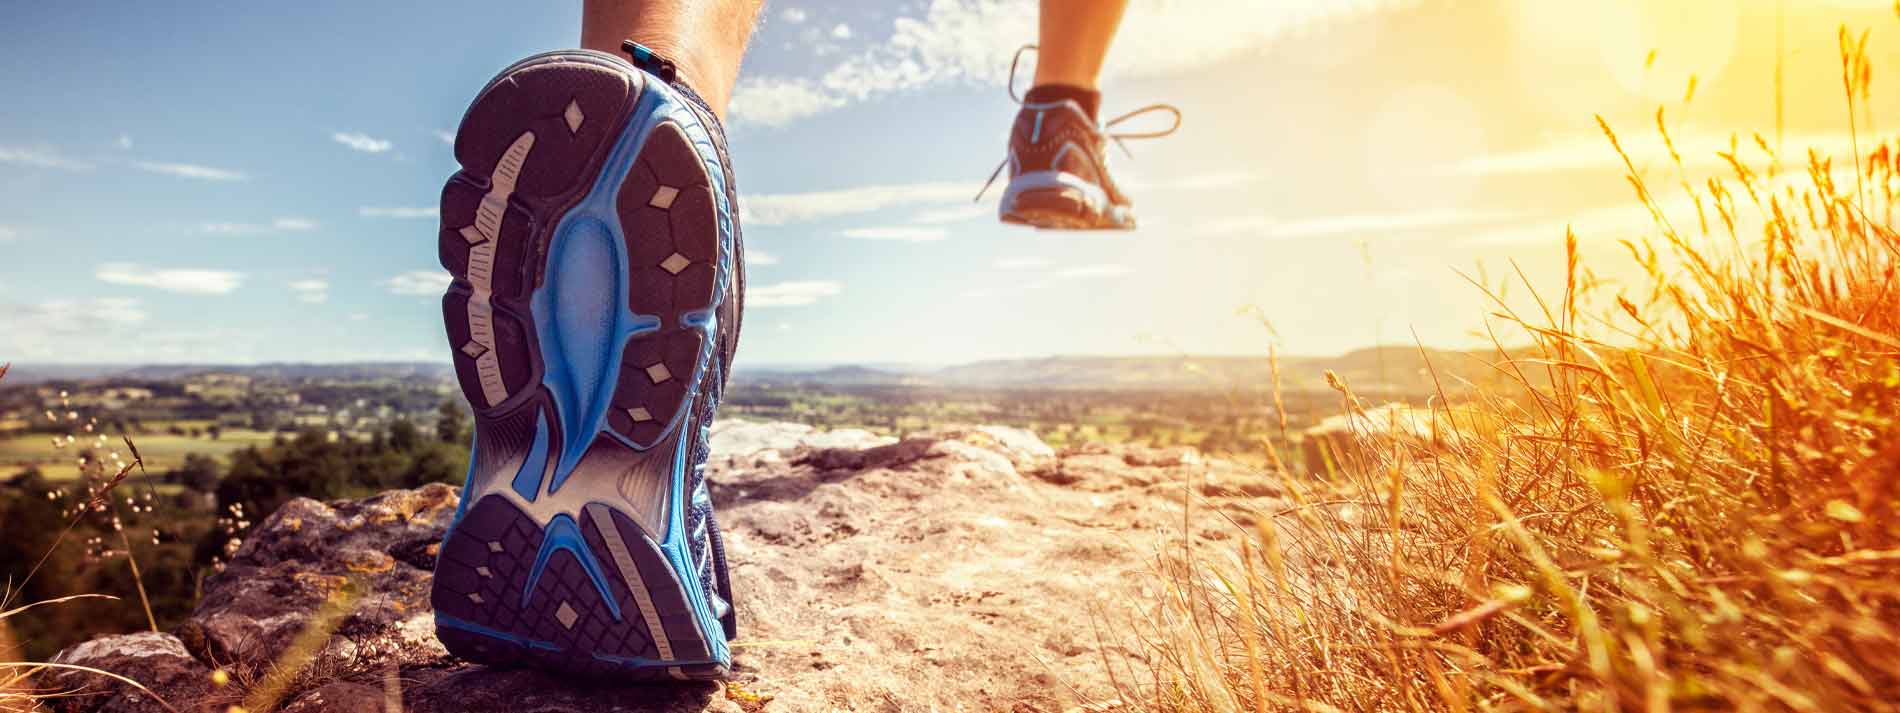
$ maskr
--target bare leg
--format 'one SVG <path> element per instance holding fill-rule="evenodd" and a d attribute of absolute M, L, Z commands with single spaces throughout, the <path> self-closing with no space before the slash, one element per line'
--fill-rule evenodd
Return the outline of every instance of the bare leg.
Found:
<path fill-rule="evenodd" d="M 581 47 L 619 55 L 622 41 L 630 39 L 647 47 L 676 64 L 680 78 L 694 89 L 723 120 L 738 74 L 740 65 L 763 0 L 583 0 Z"/>
<path fill-rule="evenodd" d="M 1038 50 L 1035 77 L 1035 85 L 1063 85 L 1089 90 L 1097 89 L 1100 73 L 1111 42 L 1121 21 L 1127 0 L 1041 0 L 1040 9 Z"/>

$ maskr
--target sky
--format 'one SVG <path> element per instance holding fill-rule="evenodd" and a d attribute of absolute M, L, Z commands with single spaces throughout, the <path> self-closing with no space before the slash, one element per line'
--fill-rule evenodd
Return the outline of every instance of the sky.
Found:
<path fill-rule="evenodd" d="M 1773 75 L 1778 55 L 1786 78 L 1780 141 L 1787 156 L 1811 146 L 1845 157 L 1851 139 L 1836 50 L 1837 28 L 1871 29 L 1876 95 L 1857 120 L 1864 141 L 1900 110 L 1880 79 L 1900 26 L 1885 0 L 1598 2 L 1539 0 L 1135 0 L 1104 78 L 1105 114 L 1168 101 L 1186 116 L 1175 136 L 1133 143 L 1110 167 L 1134 196 L 1142 228 L 1128 233 L 1050 233 L 998 225 L 993 200 L 970 200 L 1002 155 L 1014 108 L 1003 87 L 1011 52 L 1036 36 L 1034 3 L 1013 0 L 773 1 L 764 9 L 728 118 L 747 241 L 749 305 L 739 364 L 943 363 L 1065 354 L 1263 354 L 1271 342 L 1287 353 L 1330 354 L 1381 342 L 1466 347 L 1483 341 L 1487 297 L 1519 269 L 1534 286 L 1561 289 L 1563 231 L 1575 228 L 1585 254 L 1614 280 L 1626 262 L 1616 241 L 1652 231 L 1594 117 L 1616 128 L 1641 172 L 1677 181 L 1653 122 L 1662 108 L 1693 182 L 1723 170 L 1714 153 L 1757 132 L 1777 141 Z M 448 141 L 473 93 L 513 59 L 577 42 L 580 2 L 38 3 L 6 0 L 0 38 L 0 361 L 221 363 L 445 360 L 434 201 L 455 164 Z"/>

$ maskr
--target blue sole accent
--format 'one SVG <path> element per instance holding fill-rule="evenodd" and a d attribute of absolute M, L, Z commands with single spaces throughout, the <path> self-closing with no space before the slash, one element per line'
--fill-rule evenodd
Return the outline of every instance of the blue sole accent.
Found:
<path fill-rule="evenodd" d="M 616 597 L 612 595 L 603 572 L 597 559 L 588 547 L 576 521 L 568 514 L 559 514 L 544 528 L 544 538 L 531 569 L 523 592 L 521 609 L 528 609 L 533 599 L 533 594 L 549 560 L 555 551 L 564 550 L 570 551 L 581 565 L 616 621 L 621 620 L 621 611 Z"/>
<path fill-rule="evenodd" d="M 438 613 L 435 617 L 436 625 L 489 637 L 530 648 L 552 651 L 561 651 L 560 647 L 554 643 L 523 637 Z"/>
<path fill-rule="evenodd" d="M 691 113 L 666 89 L 651 82 L 633 107 L 630 121 L 611 150 L 589 192 L 557 222 L 548 251 L 551 271 L 568 268 L 573 259 L 585 296 L 572 296 L 566 287 L 556 291 L 545 285 L 533 291 L 531 307 L 546 366 L 542 382 L 553 396 L 565 443 L 547 491 L 554 493 L 572 473 L 594 438 L 604 432 L 626 443 L 604 425 L 616 382 L 592 369 L 611 369 L 622 362 L 629 338 L 659 328 L 660 317 L 630 311 L 631 271 L 625 233 L 615 201 L 627 176 L 652 131 L 666 119 Z M 730 652 L 692 561 L 684 531 L 684 510 L 691 506 L 686 497 L 685 470 L 692 439 L 681 433 L 671 457 L 669 525 L 659 544 L 695 611 L 695 618 L 718 660 L 730 661 Z M 712 310 L 700 310 L 688 315 L 689 322 L 706 330 L 692 388 L 666 428 L 667 434 L 677 431 L 695 411 L 698 378 L 705 378 L 711 364 L 716 319 Z M 731 220 L 720 172 L 709 170 L 720 222 L 719 300 L 725 298 L 723 291 L 732 253 Z M 600 344 L 599 360 L 564 353 L 570 344 Z M 611 287 L 613 309 L 604 316 L 595 311 Z M 576 241 L 593 244 L 569 254 L 569 243 Z M 578 364 L 579 379 L 558 366 Z M 551 346 L 564 352 L 552 359 L 545 354 Z M 599 261 L 616 268 L 608 276 Z M 577 336 L 563 336 L 561 329 L 579 331 Z M 572 304 L 579 314 L 560 314 Z"/>
<path fill-rule="evenodd" d="M 549 436 L 545 415 L 537 412 L 535 438 L 527 457 L 511 482 L 511 486 L 521 497 L 530 502 L 535 501 L 539 494 L 542 480 L 545 474 Z"/>
<path fill-rule="evenodd" d="M 634 314 L 624 306 L 629 304 L 632 270 L 615 199 L 655 122 L 648 107 L 657 93 L 650 87 L 636 102 L 631 123 L 623 130 L 586 195 L 557 222 L 549 247 L 550 273 L 560 273 L 559 284 L 544 285 L 533 292 L 531 307 L 545 366 L 542 382 L 552 395 L 565 439 L 548 492 L 558 491 L 603 427 L 616 383 L 609 375 L 617 372 L 629 337 L 659 329 L 659 316 Z"/>

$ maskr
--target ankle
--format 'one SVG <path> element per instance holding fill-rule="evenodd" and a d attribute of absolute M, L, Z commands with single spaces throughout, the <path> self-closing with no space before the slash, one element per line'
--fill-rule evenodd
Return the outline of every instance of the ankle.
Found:
<path fill-rule="evenodd" d="M 1024 96 L 1024 103 L 1050 103 L 1070 100 L 1075 102 L 1092 121 L 1097 118 L 1102 94 L 1096 89 L 1069 84 L 1050 83 L 1032 86 Z"/>
<path fill-rule="evenodd" d="M 731 12 L 709 13 L 691 3 L 675 1 L 627 2 L 588 0 L 584 5 L 581 47 L 623 57 L 622 42 L 628 40 L 641 44 L 675 65 L 679 82 L 692 88 L 723 121 L 732 92 L 758 3 L 738 3 Z"/>
<path fill-rule="evenodd" d="M 672 63 L 676 70 L 676 81 L 689 87 L 702 98 L 722 121 L 732 93 L 733 81 L 725 78 L 732 71 L 724 68 L 725 64 L 708 52 L 688 49 L 687 44 L 673 37 L 643 37 L 636 35 L 630 38 L 615 38 L 610 41 L 583 42 L 583 47 L 627 59 L 629 55 L 622 49 L 622 41 L 629 39 L 646 47 L 659 57 Z"/>

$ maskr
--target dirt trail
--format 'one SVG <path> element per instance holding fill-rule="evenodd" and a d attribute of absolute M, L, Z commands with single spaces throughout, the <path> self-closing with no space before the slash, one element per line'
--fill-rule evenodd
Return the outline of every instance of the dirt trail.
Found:
<path fill-rule="evenodd" d="M 849 430 L 820 433 L 796 424 L 725 422 L 715 425 L 713 492 L 730 552 L 741 627 L 735 674 L 728 686 L 581 687 L 533 672 L 491 670 L 452 661 L 434 640 L 427 600 L 429 564 L 457 499 L 444 485 L 390 493 L 359 501 L 292 501 L 258 528 L 227 572 L 210 580 L 199 611 L 173 634 L 103 637 L 62 652 L 62 662 L 101 665 L 150 683 L 169 699 L 220 711 L 242 693 L 241 686 L 211 687 L 207 661 L 271 661 L 283 656 L 328 601 L 356 597 L 320 648 L 313 647 L 309 670 L 287 690 L 285 710 L 384 711 L 396 695 L 405 711 L 568 711 L 1065 711 L 1114 698 L 1104 660 L 1124 661 L 1124 636 L 1100 627 L 1139 609 L 1153 551 L 1181 530 L 1183 493 L 1189 488 L 1218 502 L 1274 496 L 1262 479 L 1233 464 L 1203 458 L 1190 449 L 1087 446 L 1058 453 L 1027 432 L 995 426 L 947 429 L 897 440 Z M 150 708 L 134 691 L 94 685 L 99 695 L 67 700 L 65 711 L 132 711 Z M 1219 540 L 1231 530 L 1209 524 L 1197 536 Z"/>

